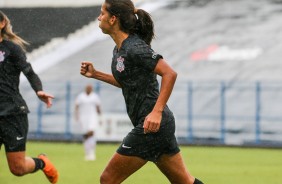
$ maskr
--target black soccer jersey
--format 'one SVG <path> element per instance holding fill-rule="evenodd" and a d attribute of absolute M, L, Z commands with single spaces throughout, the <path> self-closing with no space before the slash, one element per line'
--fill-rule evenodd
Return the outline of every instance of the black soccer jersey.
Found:
<path fill-rule="evenodd" d="M 124 97 L 128 114 L 132 122 L 135 127 L 139 124 L 140 126 L 145 117 L 151 112 L 156 102 L 159 95 L 159 86 L 156 75 L 153 71 L 158 61 L 162 56 L 158 54 L 149 46 L 141 39 L 136 35 L 129 35 L 129 37 L 123 41 L 121 48 L 118 50 L 116 46 L 113 52 L 112 65 L 111 67 L 114 78 L 118 81 L 122 88 L 122 92 Z"/>
<path fill-rule="evenodd" d="M 28 108 L 26 104 L 19 91 L 19 87 L 20 73 L 23 72 L 25 76 L 26 76 L 32 87 L 36 92 L 42 90 L 42 84 L 40 80 L 33 70 L 31 65 L 26 60 L 26 56 L 23 50 L 19 46 L 12 42 L 7 40 L 3 40 L 0 44 L 0 116 L 4 116 L 6 115 L 27 113 L 29 112 Z"/>

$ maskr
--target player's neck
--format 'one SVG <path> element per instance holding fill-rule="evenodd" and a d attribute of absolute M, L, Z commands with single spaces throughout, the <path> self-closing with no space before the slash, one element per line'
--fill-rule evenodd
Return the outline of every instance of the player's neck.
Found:
<path fill-rule="evenodd" d="M 119 31 L 121 32 L 119 32 L 115 34 L 111 35 L 112 38 L 116 44 L 117 48 L 120 49 L 124 40 L 130 35 L 126 33 Z"/>

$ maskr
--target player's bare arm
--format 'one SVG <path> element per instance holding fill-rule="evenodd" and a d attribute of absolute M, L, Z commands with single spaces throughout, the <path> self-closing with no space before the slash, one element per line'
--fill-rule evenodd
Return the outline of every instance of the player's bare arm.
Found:
<path fill-rule="evenodd" d="M 160 92 L 160 94 L 152 112 L 145 118 L 144 127 L 143 125 L 144 131 L 144 133 L 152 132 L 156 132 L 159 130 L 162 117 L 162 113 L 165 106 L 170 96 L 172 91 L 177 77 L 177 73 L 166 63 L 164 59 L 160 59 L 157 64 L 155 68 L 154 72 L 162 77 Z"/>
<path fill-rule="evenodd" d="M 113 76 L 114 75 L 104 73 L 99 71 L 95 69 L 92 63 L 87 61 L 85 61 L 81 63 L 81 65 L 80 74 L 84 76 L 89 78 L 93 78 L 107 83 L 120 88 L 121 86 L 115 79 Z"/>

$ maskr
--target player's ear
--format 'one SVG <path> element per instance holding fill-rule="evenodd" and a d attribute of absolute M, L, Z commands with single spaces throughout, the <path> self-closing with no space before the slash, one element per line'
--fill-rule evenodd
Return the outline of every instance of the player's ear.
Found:
<path fill-rule="evenodd" d="M 111 25 L 114 25 L 117 20 L 117 18 L 114 14 L 110 19 L 109 21 Z"/>

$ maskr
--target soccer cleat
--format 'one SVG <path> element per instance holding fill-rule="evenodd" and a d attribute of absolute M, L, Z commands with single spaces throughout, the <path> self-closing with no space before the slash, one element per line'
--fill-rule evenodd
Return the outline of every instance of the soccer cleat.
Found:
<path fill-rule="evenodd" d="M 37 157 L 40 159 L 42 159 L 45 164 L 45 168 L 44 166 L 43 171 L 45 175 L 48 179 L 50 182 L 51 183 L 53 184 L 57 183 L 59 175 L 57 169 L 55 167 L 50 161 L 47 157 L 46 155 L 42 154 L 41 154 Z"/>

